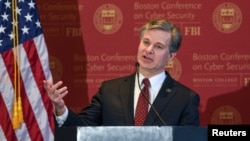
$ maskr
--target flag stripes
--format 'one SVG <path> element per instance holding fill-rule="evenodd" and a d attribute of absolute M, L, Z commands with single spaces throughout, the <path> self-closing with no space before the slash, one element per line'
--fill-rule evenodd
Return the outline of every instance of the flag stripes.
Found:
<path fill-rule="evenodd" d="M 0 112 L 1 110 L 0 119 L 0 141 L 54 141 L 54 127 L 53 106 L 43 86 L 43 80 L 52 80 L 52 75 L 49 66 L 49 61 L 47 48 L 38 15 L 34 0 L 25 1 L 21 0 L 0 0 Z M 23 117 L 23 121 L 20 125 L 20 128 L 14 129 L 13 126 L 13 107 L 15 96 L 17 96 L 15 90 L 19 92 L 19 90 L 14 89 L 16 84 L 14 80 L 18 80 L 18 86 L 20 84 L 20 89 Z M 18 36 L 17 43 L 18 44 L 15 49 L 19 51 L 14 52 L 13 38 Z M 12 14 L 16 14 L 18 21 L 13 23 Z M 15 64 L 17 64 L 20 70 L 15 71 Z M 20 73 L 20 78 L 17 78 L 17 73 Z M 15 35 L 12 28 L 15 27 Z M 14 26 L 16 22 L 18 27 Z M 17 3 L 14 7 L 13 3 Z M 18 13 L 11 13 L 14 11 Z"/>
<path fill-rule="evenodd" d="M 16 138 L 19 140 L 23 138 L 22 134 L 30 134 L 24 139 L 29 141 L 28 137 L 31 140 L 37 140 L 41 141 L 46 139 L 53 140 L 53 130 L 54 126 L 53 121 L 53 108 L 51 103 L 48 97 L 46 92 L 43 87 L 42 80 L 51 79 L 51 76 L 48 64 L 50 64 L 46 61 L 42 62 L 36 60 L 43 60 L 49 57 L 45 54 L 44 56 L 44 48 L 46 50 L 44 42 L 43 35 L 39 35 L 38 37 L 34 38 L 34 40 L 27 41 L 21 46 L 19 46 L 21 55 L 20 61 L 21 71 L 21 87 L 21 92 L 23 108 L 24 118 L 25 123 L 20 130 L 16 130 Z M 6 117 L 5 122 L 1 123 L 2 127 L 7 127 L 2 131 L 6 131 L 6 138 L 13 138 L 13 134 L 14 130 L 11 128 L 9 128 L 11 124 L 12 111 L 13 91 L 12 85 L 13 87 L 13 70 L 14 72 L 13 63 L 13 51 L 12 50 L 2 53 L 3 62 L 0 64 L 4 64 L 8 69 L 1 69 L 0 74 L 2 76 L 10 76 L 5 78 L 0 82 L 5 82 L 5 85 L 0 86 L 4 97 L 2 101 L 4 101 L 6 106 L 1 106 L 1 109 L 5 111 L 4 113 L 8 110 Z M 41 53 L 42 55 L 37 54 Z M 42 47 L 38 46 L 42 45 Z M 3 108 L 7 107 L 9 108 Z"/>

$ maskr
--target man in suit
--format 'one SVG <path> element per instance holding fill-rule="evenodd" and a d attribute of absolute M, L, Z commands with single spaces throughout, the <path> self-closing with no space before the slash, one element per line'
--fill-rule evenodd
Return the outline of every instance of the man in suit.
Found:
<path fill-rule="evenodd" d="M 173 79 L 165 69 L 166 63 L 174 58 L 181 45 L 182 37 L 180 29 L 168 20 L 154 20 L 147 23 L 141 28 L 140 35 L 140 41 L 138 49 L 136 66 L 138 70 L 133 74 L 115 79 L 104 81 L 98 91 L 93 97 L 90 104 L 77 115 L 72 112 L 65 104 L 63 99 L 68 93 L 67 86 L 61 87 L 64 82 L 60 81 L 54 84 L 48 80 L 44 81 L 44 86 L 48 93 L 55 107 L 55 118 L 57 126 L 96 126 L 100 125 L 105 126 L 131 126 L 135 125 L 135 116 L 137 111 L 136 107 L 138 102 L 140 92 L 143 87 L 142 80 L 147 77 L 150 83 L 149 89 L 150 97 L 144 99 L 147 103 L 148 108 L 146 118 L 141 125 L 148 126 L 156 125 L 159 126 L 165 125 L 176 126 L 199 126 L 199 105 L 200 99 L 198 94 L 189 88 Z"/>

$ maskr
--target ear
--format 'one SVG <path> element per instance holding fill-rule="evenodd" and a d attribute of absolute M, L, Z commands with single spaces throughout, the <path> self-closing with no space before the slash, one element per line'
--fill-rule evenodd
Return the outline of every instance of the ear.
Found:
<path fill-rule="evenodd" d="M 169 61 L 172 60 L 173 60 L 173 59 L 176 55 L 177 53 L 175 51 L 174 53 L 170 53 L 170 56 Z"/>

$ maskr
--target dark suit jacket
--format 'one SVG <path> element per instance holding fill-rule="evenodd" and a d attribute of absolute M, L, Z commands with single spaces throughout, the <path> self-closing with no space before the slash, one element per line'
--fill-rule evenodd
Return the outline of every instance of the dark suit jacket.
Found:
<path fill-rule="evenodd" d="M 69 115 L 63 126 L 96 126 L 100 125 L 107 126 L 130 126 L 134 125 L 134 109 L 133 105 L 134 93 L 135 73 L 132 75 L 103 82 L 98 92 L 92 99 L 90 105 L 85 108 L 79 115 L 75 115 L 70 109 L 69 111 Z M 199 102 L 200 100 L 199 95 L 187 87 L 174 80 L 166 71 L 167 76 L 153 104 L 156 110 L 160 115 L 167 125 L 175 126 L 180 125 L 184 125 L 199 126 Z M 151 108 L 144 124 L 146 126 L 150 126 L 157 125 L 159 126 L 164 125 L 156 114 L 156 112 Z"/>

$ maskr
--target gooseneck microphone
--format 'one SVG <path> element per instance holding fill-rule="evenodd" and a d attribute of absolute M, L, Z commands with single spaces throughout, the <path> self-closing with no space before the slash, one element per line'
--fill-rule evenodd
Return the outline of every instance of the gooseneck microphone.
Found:
<path fill-rule="evenodd" d="M 140 90 L 141 93 L 142 91 L 143 96 L 151 107 L 154 112 L 163 125 L 166 126 L 166 123 L 160 115 L 158 111 L 156 109 L 153 104 L 151 104 L 150 100 L 146 97 L 144 91 L 143 93 L 142 89 L 140 85 L 139 76 L 139 70 L 138 69 L 140 65 L 137 61 L 135 64 L 136 68 L 136 73 L 138 86 Z"/>

